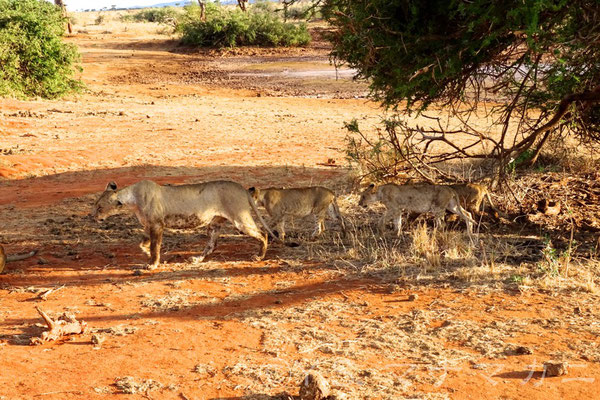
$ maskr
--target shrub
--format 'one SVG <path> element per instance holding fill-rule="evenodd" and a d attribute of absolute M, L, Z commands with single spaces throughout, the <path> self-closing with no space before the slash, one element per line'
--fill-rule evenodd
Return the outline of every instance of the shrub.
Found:
<path fill-rule="evenodd" d="M 104 22 L 105 18 L 105 16 L 101 14 L 100 14 L 96 17 L 95 21 L 95 25 L 100 25 Z"/>
<path fill-rule="evenodd" d="M 82 85 L 80 81 L 73 79 L 74 65 L 79 59 L 79 55 L 74 45 L 65 43 L 61 40 L 65 32 L 65 20 L 60 9 L 45 0 L 0 0 L 0 70 L 0 95 L 23 96 L 38 96 L 50 98 L 55 98 L 67 92 L 80 89 Z"/>
<path fill-rule="evenodd" d="M 171 20 L 176 20 L 180 14 L 176 9 L 169 7 L 162 8 L 155 8 L 143 9 L 133 14 L 123 15 L 121 18 L 122 21 L 148 22 L 165 23 Z"/>
<path fill-rule="evenodd" d="M 318 20 L 322 19 L 322 15 L 319 7 L 313 4 L 308 5 L 304 6 L 301 5 L 288 7 L 284 10 L 285 15 L 288 19 L 303 20 Z"/>
<path fill-rule="evenodd" d="M 201 21 L 199 7 L 186 7 L 185 15 L 178 24 L 177 30 L 181 35 L 183 43 L 206 47 L 231 47 L 248 45 L 269 46 L 299 46 L 308 44 L 310 40 L 310 35 L 305 24 L 299 24 L 285 23 L 275 14 L 263 11 L 259 8 L 244 12 L 238 9 L 227 9 L 208 3 L 206 9 L 206 21 Z"/>

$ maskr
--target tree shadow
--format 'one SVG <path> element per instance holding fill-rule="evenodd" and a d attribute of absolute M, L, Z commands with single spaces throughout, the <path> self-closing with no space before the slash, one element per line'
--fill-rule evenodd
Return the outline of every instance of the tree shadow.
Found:
<path fill-rule="evenodd" d="M 496 378 L 509 379 L 516 379 L 521 380 L 525 382 L 531 379 L 540 379 L 544 377 L 542 371 L 523 370 L 521 371 L 513 371 L 500 373 L 492 376 Z"/>
<path fill-rule="evenodd" d="M 276 289 L 263 291 L 239 298 L 227 299 L 218 302 L 208 301 L 204 303 L 200 302 L 181 307 L 177 311 L 163 310 L 149 310 L 141 312 L 104 315 L 87 315 L 83 312 L 76 317 L 90 324 L 119 320 L 142 319 L 163 318 L 185 320 L 213 319 L 218 320 L 228 320 L 234 318 L 246 318 L 253 312 L 268 309 L 283 309 L 297 305 L 314 298 L 322 297 L 346 291 L 357 290 L 366 290 L 379 293 L 380 289 L 370 287 L 375 281 L 357 276 L 353 278 L 332 280 L 323 282 L 315 282 L 282 289 Z M 0 326 L 26 326 L 41 321 L 38 319 L 7 318 L 0 322 Z M 272 274 L 274 272 L 269 270 L 268 273 Z M 179 274 L 178 279 L 182 279 Z"/>

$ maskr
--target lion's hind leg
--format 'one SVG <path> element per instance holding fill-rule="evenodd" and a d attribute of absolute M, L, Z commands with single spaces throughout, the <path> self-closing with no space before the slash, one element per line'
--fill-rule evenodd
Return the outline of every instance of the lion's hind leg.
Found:
<path fill-rule="evenodd" d="M 195 262 L 200 262 L 204 261 L 205 257 L 213 253 L 216 247 L 218 239 L 220 235 L 220 230 L 223 224 L 226 220 L 226 218 L 215 216 L 211 221 L 207 227 L 209 239 L 205 247 L 201 256 L 194 259 Z"/>
<path fill-rule="evenodd" d="M 247 218 L 239 217 L 232 221 L 233 224 L 238 230 L 247 235 L 254 238 L 260 242 L 261 247 L 259 253 L 256 257 L 257 260 L 261 260 L 265 257 L 268 245 L 267 235 L 262 233 L 256 224 L 256 223 L 250 214 Z"/>

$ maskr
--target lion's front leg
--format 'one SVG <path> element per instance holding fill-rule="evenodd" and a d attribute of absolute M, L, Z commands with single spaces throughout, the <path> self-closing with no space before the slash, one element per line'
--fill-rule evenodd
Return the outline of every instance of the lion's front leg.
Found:
<path fill-rule="evenodd" d="M 157 224 L 150 227 L 150 264 L 148 265 L 148 269 L 155 269 L 159 265 L 160 261 L 160 250 L 162 242 L 163 232 L 164 228 L 161 224 Z"/>
<path fill-rule="evenodd" d="M 150 249 L 151 240 L 150 239 L 150 230 L 145 228 L 145 232 L 142 238 L 142 240 L 139 244 L 139 246 L 144 253 L 149 257 L 151 256 Z"/>

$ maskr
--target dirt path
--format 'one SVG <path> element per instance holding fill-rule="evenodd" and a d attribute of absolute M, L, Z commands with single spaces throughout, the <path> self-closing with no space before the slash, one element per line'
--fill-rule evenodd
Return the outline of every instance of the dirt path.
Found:
<path fill-rule="evenodd" d="M 164 264 L 154 272 L 139 269 L 147 262 L 137 245 L 140 228 L 132 217 L 116 217 L 99 225 L 87 216 L 96 196 L 111 179 L 124 186 L 146 177 L 169 184 L 230 178 L 249 186 L 327 184 L 345 195 L 346 169 L 323 164 L 343 165 L 344 122 L 357 117 L 367 128 L 379 122 L 379 107 L 364 100 L 365 84 L 353 83 L 345 72 L 337 82 L 321 48 L 284 52 L 255 49 L 248 53 L 222 55 L 191 53 L 162 38 L 96 32 L 71 38 L 82 50 L 86 93 L 63 101 L 34 101 L 0 100 L 0 222 L 0 241 L 10 253 L 39 248 L 36 258 L 10 264 L 0 279 L 0 399 L 58 399 L 123 398 L 124 387 L 113 384 L 127 375 L 145 387 L 128 399 L 265 399 L 285 391 L 296 396 L 299 382 L 310 369 L 320 370 L 336 388 L 354 399 L 372 398 L 499 399 L 594 398 L 600 389 L 599 309 L 595 295 L 579 292 L 554 293 L 547 290 L 485 287 L 469 282 L 424 283 L 389 271 L 370 273 L 343 261 L 320 256 L 336 238 L 335 227 L 322 238 L 297 250 L 272 244 L 264 262 L 249 261 L 259 248 L 252 240 L 229 231 L 209 261 L 197 266 L 187 260 L 200 251 L 206 239 L 204 231 L 171 232 L 165 237 Z M 56 315 L 67 310 L 88 323 L 91 332 L 60 343 L 30 346 L 30 338 L 41 334 L 35 304 Z M 541 363 L 554 357 L 571 363 L 569 376 L 543 377 Z M 43 301 L 37 295 L 48 287 L 57 289 Z M 91 343 L 92 333 L 104 339 L 100 347 Z"/>

